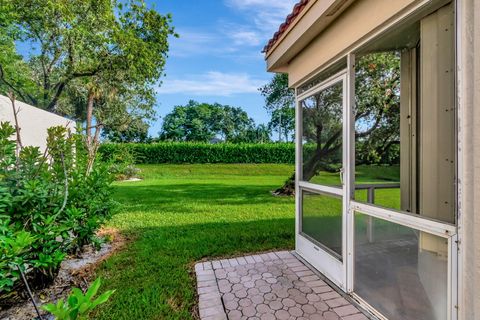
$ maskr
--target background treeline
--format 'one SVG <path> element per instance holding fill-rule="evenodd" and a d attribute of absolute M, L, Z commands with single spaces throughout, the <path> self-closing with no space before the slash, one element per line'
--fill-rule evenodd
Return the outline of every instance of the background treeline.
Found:
<path fill-rule="evenodd" d="M 103 132 L 104 140 L 110 142 L 138 142 L 142 143 L 163 142 L 177 142 L 234 143 L 268 143 L 274 140 L 278 141 L 293 142 L 294 122 L 294 107 L 288 107 L 270 112 L 271 120 L 266 124 L 257 124 L 242 108 L 216 103 L 203 103 L 191 100 L 185 105 L 175 106 L 172 111 L 163 117 L 161 130 L 155 138 L 148 135 L 148 125 L 144 126 L 131 125 L 123 131 L 105 128 Z"/>

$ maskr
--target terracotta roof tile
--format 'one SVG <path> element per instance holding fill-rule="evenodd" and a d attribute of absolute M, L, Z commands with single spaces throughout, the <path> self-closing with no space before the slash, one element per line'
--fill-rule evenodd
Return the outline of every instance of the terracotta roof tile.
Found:
<path fill-rule="evenodd" d="M 269 51 L 272 48 L 295 19 L 302 11 L 306 6 L 308 4 L 309 0 L 300 0 L 294 7 L 291 14 L 288 15 L 285 21 L 280 26 L 278 30 L 268 42 L 266 46 L 264 48 L 262 52 L 265 53 Z"/>

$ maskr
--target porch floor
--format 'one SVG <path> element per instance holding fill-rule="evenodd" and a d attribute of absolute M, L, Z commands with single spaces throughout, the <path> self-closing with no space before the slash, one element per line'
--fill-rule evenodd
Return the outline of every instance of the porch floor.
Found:
<path fill-rule="evenodd" d="M 281 251 L 216 261 L 196 263 L 195 267 L 199 300 L 199 311 L 201 320 L 234 320 L 238 319 L 273 320 L 302 320 L 306 319 L 317 320 L 364 320 L 368 318 L 324 281 L 319 276 L 292 253 L 287 251 Z"/>

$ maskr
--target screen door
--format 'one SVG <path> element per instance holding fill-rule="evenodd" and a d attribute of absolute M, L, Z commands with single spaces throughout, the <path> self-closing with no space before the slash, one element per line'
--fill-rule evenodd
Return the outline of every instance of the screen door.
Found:
<path fill-rule="evenodd" d="M 327 80 L 297 97 L 297 219 L 297 252 L 316 268 L 341 287 L 345 287 L 346 215 L 344 175 L 346 160 L 344 148 L 346 141 L 345 121 L 346 117 L 346 99 L 345 95 L 346 81 L 346 73 L 342 73 Z"/>

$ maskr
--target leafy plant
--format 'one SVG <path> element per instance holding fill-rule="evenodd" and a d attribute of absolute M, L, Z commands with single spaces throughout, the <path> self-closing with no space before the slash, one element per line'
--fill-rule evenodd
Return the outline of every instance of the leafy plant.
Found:
<path fill-rule="evenodd" d="M 78 320 L 87 319 L 87 315 L 97 306 L 106 302 L 114 292 L 115 290 L 106 291 L 98 297 L 96 299 L 95 297 L 101 284 L 101 279 L 99 278 L 94 281 L 85 294 L 83 294 L 81 290 L 77 288 L 73 289 L 71 294 L 66 301 L 60 300 L 55 304 L 52 303 L 42 306 L 42 309 L 54 315 L 56 320 Z"/>
<path fill-rule="evenodd" d="M 116 204 L 111 197 L 111 189 L 110 185 L 113 180 L 109 172 L 109 165 L 97 160 L 91 170 L 87 170 L 88 158 L 83 136 L 79 134 L 74 134 L 62 127 L 53 127 L 48 130 L 47 149 L 43 154 L 36 147 L 23 147 L 17 155 L 16 142 L 10 138 L 16 131 L 9 123 L 0 123 L 0 294 L 8 293 L 14 288 L 19 278 L 18 267 L 22 268 L 34 285 L 43 286 L 53 279 L 61 263 L 68 254 L 79 250 L 82 246 L 95 240 L 95 232 L 111 214 Z"/>
<path fill-rule="evenodd" d="M 36 239 L 29 232 L 23 231 L 19 231 L 15 232 L 9 227 L 10 221 L 8 217 L 1 217 L 0 224 L 0 288 L 6 287 L 10 287 L 21 277 L 18 268 L 22 268 L 25 272 L 26 262 L 28 260 L 29 248 Z"/>

